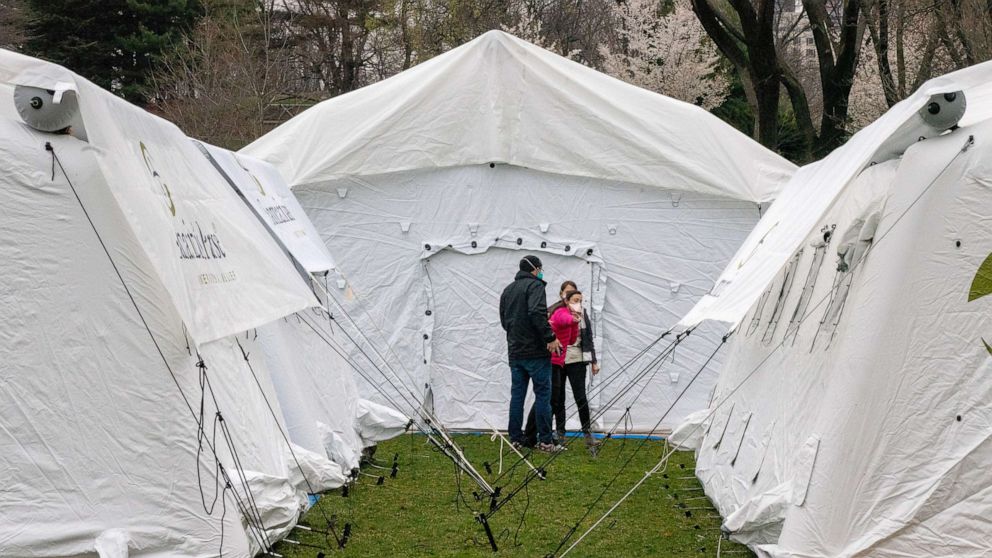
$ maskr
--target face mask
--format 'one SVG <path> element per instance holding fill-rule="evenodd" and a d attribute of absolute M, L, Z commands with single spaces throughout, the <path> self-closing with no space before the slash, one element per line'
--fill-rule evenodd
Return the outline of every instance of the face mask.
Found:
<path fill-rule="evenodd" d="M 571 303 L 570 302 L 569 307 L 572 311 L 577 313 L 582 311 L 582 308 L 581 303 Z"/>
<path fill-rule="evenodd" d="M 539 280 L 543 280 L 544 274 L 543 275 L 543 270 L 538 270 L 538 269 L 530 259 L 525 259 L 530 266 L 534 270 L 539 272 L 535 275 Z"/>

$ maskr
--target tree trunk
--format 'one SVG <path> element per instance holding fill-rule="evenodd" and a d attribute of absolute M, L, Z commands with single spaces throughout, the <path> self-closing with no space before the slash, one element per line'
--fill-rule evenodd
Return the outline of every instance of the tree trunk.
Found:
<path fill-rule="evenodd" d="M 781 87 L 781 74 L 774 39 L 774 0 L 756 0 L 756 6 L 749 0 L 731 0 L 730 4 L 738 17 L 741 29 L 736 29 L 727 17 L 720 11 L 722 3 L 718 4 L 711 0 L 692 0 L 693 9 L 707 33 L 721 52 L 734 66 L 742 80 L 749 103 L 754 113 L 754 138 L 762 144 L 772 149 L 777 148 L 779 133 L 778 119 Z"/>
<path fill-rule="evenodd" d="M 813 150 L 815 157 L 824 156 L 842 143 L 845 139 L 848 114 L 848 100 L 856 71 L 866 18 L 861 17 L 859 0 L 844 0 L 841 27 L 836 45 L 829 34 L 830 19 L 824 0 L 803 0 L 814 38 L 819 65 L 823 106 L 819 137 Z"/>
<path fill-rule="evenodd" d="M 816 141 L 816 133 L 810 111 L 808 98 L 802 85 L 788 67 L 783 67 L 783 84 L 788 94 L 798 129 L 803 139 L 803 151 L 799 154 L 803 162 L 812 161 L 812 147 Z"/>

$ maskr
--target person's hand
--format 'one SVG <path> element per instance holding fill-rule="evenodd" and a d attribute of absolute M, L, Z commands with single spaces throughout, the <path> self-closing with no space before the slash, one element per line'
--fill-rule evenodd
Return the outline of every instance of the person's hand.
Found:
<path fill-rule="evenodd" d="M 581 321 L 582 317 L 581 313 L 573 312 L 572 311 L 572 315 L 574 323 L 578 323 Z"/>
<path fill-rule="evenodd" d="M 600 371 L 600 367 L 598 363 L 592 363 L 591 370 L 592 368 L 592 374 L 595 375 Z"/>
<path fill-rule="evenodd" d="M 547 350 L 553 354 L 557 354 L 561 352 L 561 344 L 556 338 L 555 340 L 547 344 Z"/>

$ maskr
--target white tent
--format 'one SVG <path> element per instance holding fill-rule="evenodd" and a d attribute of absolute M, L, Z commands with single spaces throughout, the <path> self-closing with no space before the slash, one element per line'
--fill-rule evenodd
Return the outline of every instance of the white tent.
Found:
<path fill-rule="evenodd" d="M 0 467 L 5 481 L 0 497 L 0 554 L 7 556 L 214 556 L 222 546 L 225 556 L 250 556 L 290 530 L 307 501 L 307 493 L 339 486 L 344 479 L 341 469 L 320 454 L 289 443 L 265 358 L 243 356 L 255 347 L 242 333 L 307 308 L 318 302 L 287 257 L 250 210 L 177 128 L 129 105 L 60 67 L 0 50 L 0 204 L 5 242 L 0 247 L 0 336 L 5 355 L 0 367 Z M 37 92 L 39 108 L 58 97 L 80 107 L 75 133 L 89 140 L 39 132 L 12 118 L 14 85 L 32 85 L 55 93 Z"/>
<path fill-rule="evenodd" d="M 698 449 L 697 474 L 725 521 L 723 529 L 764 556 L 819 557 L 988 556 L 992 551 L 992 484 L 986 472 L 992 457 L 990 396 L 992 389 L 992 271 L 992 105 L 988 101 L 992 65 L 984 64 L 932 81 L 822 161 L 801 169 L 742 249 L 742 264 L 727 267 L 725 289 L 706 299 L 684 321 L 713 318 L 736 324 L 712 408 L 696 415 L 677 430 L 678 437 Z M 921 141 L 908 130 L 917 111 L 963 95 L 968 103 L 959 129 Z"/>
<path fill-rule="evenodd" d="M 496 310 L 500 289 L 511 281 L 523 253 L 536 253 L 544 260 L 552 300 L 562 279 L 574 279 L 584 292 L 593 320 L 604 372 L 595 382 L 616 380 L 591 403 L 600 408 L 640 370 L 618 368 L 674 324 L 713 284 L 713 279 L 759 218 L 759 203 L 771 200 L 795 167 L 701 109 L 629 85 L 500 32 L 495 31 L 389 79 L 316 105 L 242 150 L 275 165 L 286 178 L 338 262 L 339 277 L 332 284 L 370 339 L 383 348 L 394 372 L 374 379 L 385 388 L 414 392 L 412 405 L 431 404 L 441 421 L 450 427 L 481 429 L 505 425 L 509 376 L 506 367 L 505 341 Z M 646 429 L 655 424 L 658 409 L 668 406 L 712 349 L 712 340 L 701 334 L 698 341 L 684 343 L 663 373 L 644 376 L 643 383 L 616 402 L 599 427 Z M 688 411 L 704 407 L 718 367 L 713 366 L 671 416 L 669 426 Z M 640 399 L 633 396 L 649 383 Z M 628 417 L 624 411 L 636 399 Z"/>

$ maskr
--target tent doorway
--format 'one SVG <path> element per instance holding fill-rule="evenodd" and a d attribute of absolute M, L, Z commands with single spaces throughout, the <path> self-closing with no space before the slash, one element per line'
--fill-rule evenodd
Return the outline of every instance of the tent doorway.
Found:
<path fill-rule="evenodd" d="M 555 302 L 561 282 L 567 279 L 575 281 L 585 296 L 585 302 L 597 339 L 602 337 L 596 307 L 601 309 L 605 290 L 600 279 L 601 263 L 574 256 L 494 247 L 486 251 L 472 254 L 446 250 L 424 260 L 428 297 L 432 299 L 433 330 L 430 335 L 429 388 L 432 393 L 435 413 L 443 423 L 463 425 L 480 430 L 489 430 L 489 423 L 501 429 L 506 427 L 510 388 L 510 381 L 505 334 L 499 321 L 499 301 L 502 291 L 512 280 L 517 271 L 520 258 L 527 253 L 536 253 L 543 261 L 549 306 Z M 568 422 L 568 429 L 579 429 L 578 419 L 574 418 Z M 566 403 L 572 405 L 571 390 L 567 388 Z M 526 403 L 528 410 L 534 395 L 530 392 Z M 589 404 L 594 411 L 598 406 L 594 399 Z"/>

